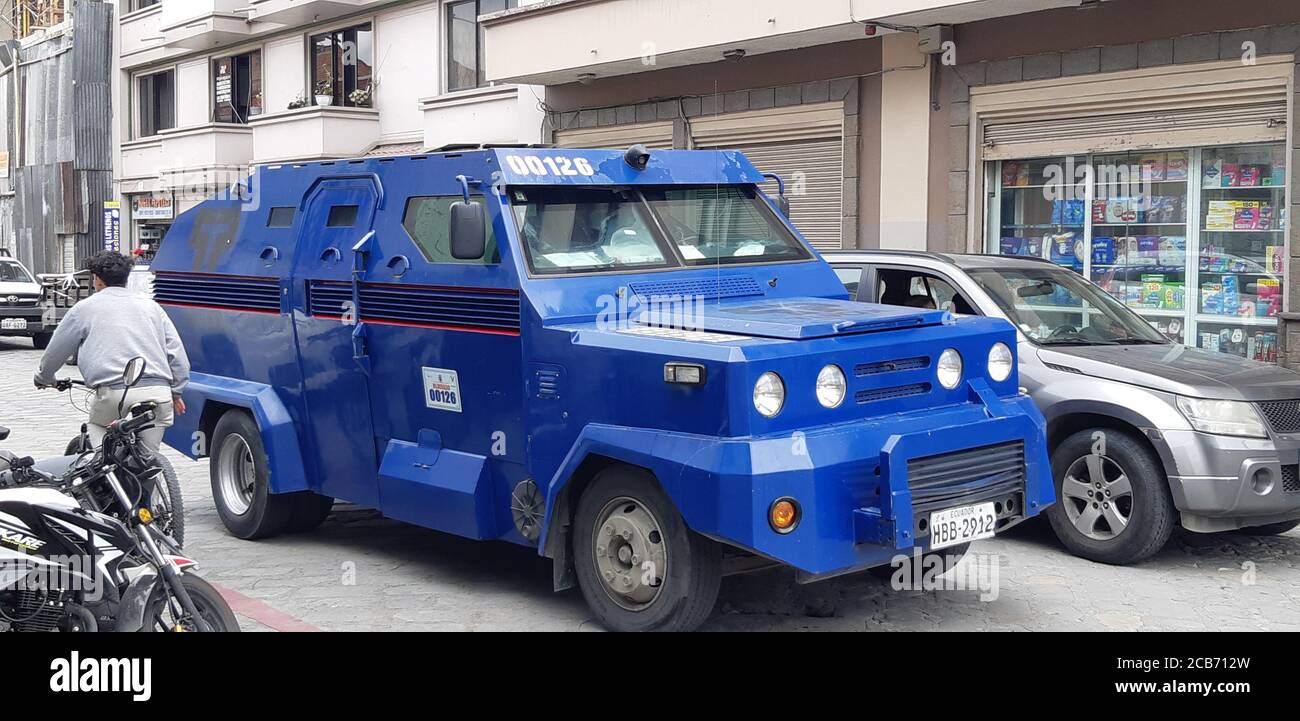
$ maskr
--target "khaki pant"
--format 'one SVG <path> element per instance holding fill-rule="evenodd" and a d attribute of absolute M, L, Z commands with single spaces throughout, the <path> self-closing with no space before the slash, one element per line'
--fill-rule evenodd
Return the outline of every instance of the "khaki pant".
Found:
<path fill-rule="evenodd" d="M 152 401 L 158 404 L 154 426 L 140 434 L 141 441 L 150 451 L 158 452 L 165 429 L 173 425 L 174 419 L 173 399 L 170 388 L 165 386 L 135 388 L 126 393 L 125 403 L 121 405 L 123 416 L 128 415 L 131 407 L 137 403 Z M 97 388 L 90 406 L 88 434 L 92 447 L 99 448 L 107 431 L 107 426 L 119 418 L 118 409 L 123 397 L 123 390 L 106 387 Z"/>

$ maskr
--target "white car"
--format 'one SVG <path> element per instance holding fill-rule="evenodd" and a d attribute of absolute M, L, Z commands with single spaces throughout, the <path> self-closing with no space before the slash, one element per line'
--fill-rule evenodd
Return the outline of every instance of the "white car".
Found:
<path fill-rule="evenodd" d="M 20 262 L 11 257 L 0 255 L 0 336 L 19 336 L 30 337 L 37 349 L 45 349 L 53 335 L 54 325 L 46 326 L 42 305 L 43 288 Z"/>

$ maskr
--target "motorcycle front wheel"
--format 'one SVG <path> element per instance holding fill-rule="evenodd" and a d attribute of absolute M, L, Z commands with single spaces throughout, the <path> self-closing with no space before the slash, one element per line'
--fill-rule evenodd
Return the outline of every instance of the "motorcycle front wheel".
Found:
<path fill-rule="evenodd" d="M 209 632 L 240 632 L 240 627 L 232 609 L 214 586 L 192 573 L 186 573 L 181 576 L 183 584 Z M 177 627 L 177 621 L 165 594 L 166 584 L 160 580 L 152 595 L 145 615 L 144 632 L 171 632 Z M 196 625 L 188 621 L 180 625 L 187 631 L 199 631 Z"/>

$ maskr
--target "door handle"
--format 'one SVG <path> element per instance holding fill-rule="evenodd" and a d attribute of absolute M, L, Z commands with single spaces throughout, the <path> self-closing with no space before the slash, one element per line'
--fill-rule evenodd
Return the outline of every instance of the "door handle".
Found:
<path fill-rule="evenodd" d="M 279 260 L 279 252 L 277 248 L 273 246 L 267 246 L 259 253 L 259 258 L 262 260 L 265 267 L 269 267 Z"/>
<path fill-rule="evenodd" d="M 337 263 L 341 261 L 342 257 L 341 251 L 336 247 L 331 246 L 325 249 L 320 256 L 320 261 L 325 262 L 332 262 Z"/>

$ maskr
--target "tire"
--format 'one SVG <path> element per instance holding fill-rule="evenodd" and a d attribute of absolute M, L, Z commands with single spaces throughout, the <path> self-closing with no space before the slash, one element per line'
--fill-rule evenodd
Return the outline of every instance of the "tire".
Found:
<path fill-rule="evenodd" d="M 1282 522 L 1258 526 L 1242 528 L 1240 532 L 1250 535 L 1263 536 L 1272 536 L 1284 534 L 1300 526 L 1300 519 L 1292 521 Z"/>
<path fill-rule="evenodd" d="M 1157 457 L 1145 443 L 1128 433 L 1112 429 L 1094 428 L 1077 432 L 1060 443 L 1052 452 L 1052 470 L 1058 499 L 1047 514 L 1055 535 L 1072 554 L 1097 562 L 1115 565 L 1128 565 L 1147 559 L 1163 548 L 1177 523 L 1177 512 L 1173 504 L 1164 470 Z M 1104 433 L 1104 453 L 1093 454 L 1096 433 Z M 1073 479 L 1067 488 L 1067 473 Z M 1127 479 L 1127 495 L 1122 480 Z"/>
<path fill-rule="evenodd" d="M 232 609 L 214 586 L 192 573 L 183 573 L 182 582 L 201 617 L 208 626 L 208 631 L 226 633 L 240 632 L 240 627 Z M 145 622 L 141 630 L 145 632 L 167 631 L 173 622 L 163 592 L 163 586 L 160 582 L 150 599 L 145 615 Z"/>
<path fill-rule="evenodd" d="M 243 410 L 231 410 L 222 416 L 214 428 L 210 468 L 210 478 L 214 502 L 221 520 L 231 534 L 246 540 L 267 538 L 281 534 L 311 530 L 324 520 L 333 504 L 333 500 L 310 492 L 276 494 L 270 493 L 268 461 L 259 429 L 251 416 Z"/>
<path fill-rule="evenodd" d="M 645 470 L 619 466 L 601 471 L 580 497 L 574 522 L 573 557 L 578 584 L 588 604 L 603 626 L 613 631 L 656 631 L 679 632 L 693 630 L 705 621 L 713 610 L 721 581 L 722 549 L 717 543 L 691 531 L 654 478 Z M 656 584 L 643 581 L 655 560 L 666 568 L 666 574 Z M 631 538 L 600 546 L 600 540 L 620 526 Z M 630 585 L 627 596 L 613 590 L 625 578 Z M 605 581 L 601 567 L 614 576 L 611 584 Z M 611 536 L 616 540 L 623 534 L 616 532 Z"/>
<path fill-rule="evenodd" d="M 38 333 L 32 336 L 33 347 L 37 350 L 45 350 L 48 346 L 53 336 L 53 333 Z"/>
<path fill-rule="evenodd" d="M 162 470 L 163 484 L 155 490 L 155 496 L 151 501 L 150 505 L 156 516 L 160 515 L 157 510 L 159 501 L 166 504 L 166 511 L 170 513 L 170 526 L 163 530 L 175 541 L 178 548 L 183 548 L 185 535 L 185 520 L 184 516 L 185 506 L 179 480 L 174 468 L 168 459 L 159 452 L 155 456 L 157 463 Z M 166 497 L 162 498 L 157 496 L 159 489 L 165 489 Z"/>

